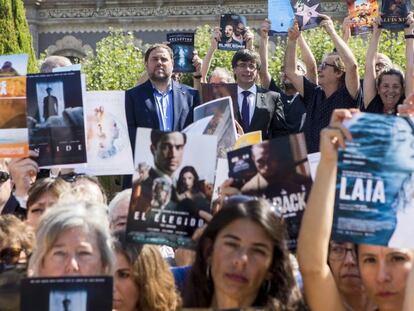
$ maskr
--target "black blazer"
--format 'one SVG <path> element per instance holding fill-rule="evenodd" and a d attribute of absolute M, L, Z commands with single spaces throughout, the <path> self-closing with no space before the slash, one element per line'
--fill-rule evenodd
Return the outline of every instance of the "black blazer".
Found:
<path fill-rule="evenodd" d="M 276 92 L 261 88 L 262 87 L 257 86 L 257 92 L 254 113 L 247 131 L 248 132 L 261 130 L 263 140 L 289 134 L 288 127 L 285 118 L 280 94 Z M 242 120 L 238 104 L 234 105 L 235 117 L 240 124 L 242 124 Z"/>
<path fill-rule="evenodd" d="M 155 100 L 153 94 L 153 88 L 149 79 L 143 84 L 135 87 L 126 91 L 125 98 L 125 108 L 130 141 L 134 153 L 136 132 L 137 127 L 156 129 L 160 128 Z M 173 131 L 181 131 L 193 121 L 193 108 L 199 104 L 199 95 L 198 91 L 185 85 L 172 81 L 173 99 Z"/>

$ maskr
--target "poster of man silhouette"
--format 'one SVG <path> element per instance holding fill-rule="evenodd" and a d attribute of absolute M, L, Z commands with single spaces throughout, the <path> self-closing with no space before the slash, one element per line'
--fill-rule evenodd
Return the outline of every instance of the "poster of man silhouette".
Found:
<path fill-rule="evenodd" d="M 194 72 L 195 69 L 192 63 L 194 48 L 194 33 L 168 33 L 167 36 L 167 40 L 169 43 L 169 45 L 173 51 L 174 61 L 174 72 Z"/>
<path fill-rule="evenodd" d="M 67 72 L 29 75 L 27 76 L 27 99 L 29 138 L 30 148 L 39 150 L 39 156 L 36 160 L 40 166 L 47 166 L 86 163 L 85 133 L 82 90 L 79 70 Z"/>

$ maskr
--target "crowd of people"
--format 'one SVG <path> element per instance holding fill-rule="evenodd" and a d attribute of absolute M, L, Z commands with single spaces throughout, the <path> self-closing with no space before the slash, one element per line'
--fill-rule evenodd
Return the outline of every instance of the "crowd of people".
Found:
<path fill-rule="evenodd" d="M 409 114 L 414 112 L 413 103 L 406 99 L 413 92 L 414 40 L 414 18 L 410 12 L 405 30 L 406 38 L 406 75 L 385 55 L 377 52 L 381 33 L 380 19 L 376 20 L 367 53 L 364 80 L 360 79 L 357 62 L 347 43 L 347 35 L 343 38 L 337 33 L 330 17 L 320 14 L 321 26 L 334 43 L 335 51 L 328 51 L 319 66 L 296 23 L 289 30 L 283 70 L 280 74 L 282 85 L 277 85 L 268 68 L 269 21 L 265 20 L 259 31 L 259 47 L 256 53 L 253 43 L 254 35 L 247 27 L 240 35 L 247 47 L 235 52 L 232 61 L 232 71 L 222 68 L 209 69 L 222 36 L 227 36 L 228 29 L 215 28 L 212 33 L 211 44 L 204 59 L 195 54 L 193 60 L 196 71 L 193 75 L 194 88 L 180 83 L 179 76 L 173 73 L 173 52 L 166 44 L 154 44 L 145 52 L 146 75 L 136 87 L 126 91 L 125 109 L 131 144 L 135 146 L 136 128 L 143 127 L 168 131 L 180 131 L 193 122 L 193 109 L 200 103 L 201 83 L 237 83 L 237 100 L 234 104 L 235 123 L 239 134 L 260 130 L 264 140 L 302 131 L 305 135 L 308 153 L 320 151 L 321 158 L 303 217 L 296 254 L 291 253 L 287 247 L 285 225 L 266 199 L 232 193 L 231 180 L 227 180 L 220 188 L 221 199 L 212 214 L 205 211 L 206 196 L 194 167 L 186 165 L 176 177 L 176 193 L 168 194 L 178 202 L 203 205 L 200 211 L 206 221 L 192 236 L 197 247 L 193 250 L 127 242 L 125 232 L 130 201 L 135 205 L 149 204 L 155 198 L 137 199 L 137 191 L 153 186 L 147 181 L 162 177 L 171 181 L 180 163 L 177 159 L 186 141 L 186 135 L 173 133 L 160 142 L 151 136 L 151 151 L 154 155 L 155 168 L 150 168 L 141 163 L 142 180 L 132 182 L 131 176 L 124 176 L 123 189 L 108 204 L 105 191 L 96 177 L 79 175 L 62 171 L 40 171 L 36 162 L 37 153 L 30 150 L 30 157 L 21 159 L 0 159 L 0 275 L 14 269 L 23 269 L 28 277 L 113 276 L 113 309 L 120 311 L 165 311 L 193 308 L 234 309 L 256 307 L 265 310 L 405 311 L 414 310 L 414 250 L 331 241 L 336 178 L 337 148 L 346 148 L 346 141 L 353 139 L 343 123 L 357 110 L 385 114 Z M 50 73 L 53 67 L 71 65 L 64 59 L 55 56 L 46 59 L 41 71 Z M 302 61 L 298 60 L 296 50 L 297 42 L 301 51 Z M 263 163 L 257 160 L 258 171 Z M 131 188 L 138 181 L 140 186 Z"/>

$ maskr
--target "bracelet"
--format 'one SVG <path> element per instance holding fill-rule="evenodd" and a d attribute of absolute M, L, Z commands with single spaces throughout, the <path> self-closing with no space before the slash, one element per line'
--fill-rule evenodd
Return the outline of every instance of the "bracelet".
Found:
<path fill-rule="evenodd" d="M 414 39 L 414 34 L 407 34 L 403 37 L 406 39 Z"/>
<path fill-rule="evenodd" d="M 193 78 L 196 79 L 201 79 L 202 75 L 193 75 Z"/>

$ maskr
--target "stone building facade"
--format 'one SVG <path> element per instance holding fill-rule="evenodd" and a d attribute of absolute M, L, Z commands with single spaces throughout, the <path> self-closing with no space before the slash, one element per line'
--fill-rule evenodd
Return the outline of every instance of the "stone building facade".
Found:
<path fill-rule="evenodd" d="M 33 43 L 37 55 L 45 51 L 50 55 L 62 55 L 70 57 L 83 58 L 88 50 L 94 50 L 97 42 L 108 34 L 110 27 L 127 31 L 132 31 L 136 37 L 146 43 L 160 42 L 165 41 L 166 33 L 177 31 L 194 31 L 197 26 L 206 24 L 218 26 L 220 13 L 233 13 L 246 15 L 249 27 L 258 28 L 263 20 L 267 15 L 267 0 L 254 1 L 238 0 L 149 0 L 97 0 L 93 1 L 81 0 L 60 1 L 56 0 L 24 0 L 30 29 L 33 36 Z M 322 11 L 334 18 L 343 18 L 346 14 L 346 6 L 345 1 L 333 1 L 329 2 L 321 0 Z"/>

